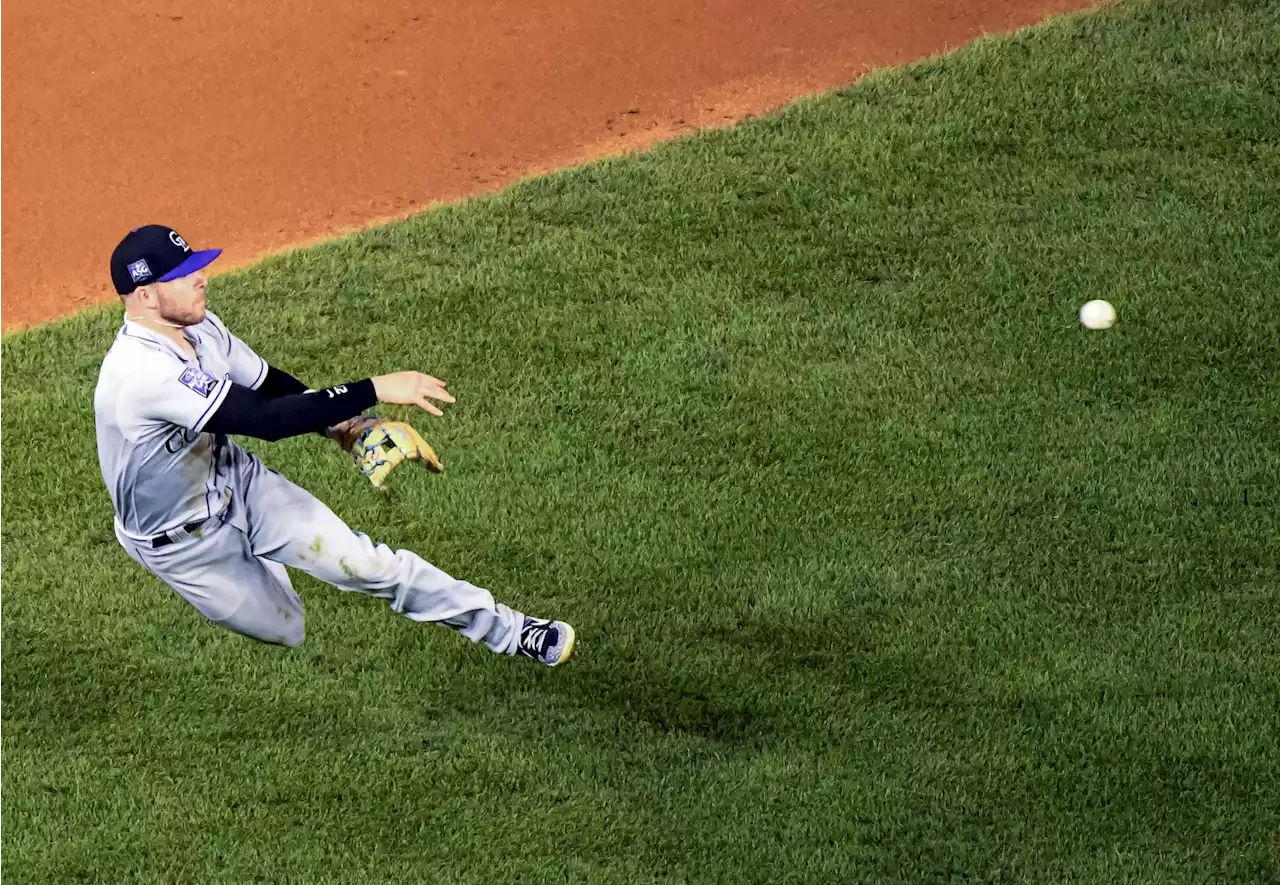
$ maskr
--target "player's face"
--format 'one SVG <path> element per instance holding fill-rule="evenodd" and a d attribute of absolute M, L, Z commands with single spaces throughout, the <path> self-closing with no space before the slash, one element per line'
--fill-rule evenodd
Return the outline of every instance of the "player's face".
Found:
<path fill-rule="evenodd" d="M 201 270 L 172 281 L 156 284 L 157 312 L 161 318 L 171 323 L 183 326 L 191 325 L 201 322 L 205 318 L 207 277 Z"/>

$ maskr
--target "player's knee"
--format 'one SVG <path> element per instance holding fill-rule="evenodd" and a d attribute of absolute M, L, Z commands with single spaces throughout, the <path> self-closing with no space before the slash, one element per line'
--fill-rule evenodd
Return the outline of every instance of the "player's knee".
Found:
<path fill-rule="evenodd" d="M 342 575 L 342 583 L 356 585 L 363 589 L 378 590 L 390 588 L 400 583 L 400 571 L 399 564 L 394 555 L 384 556 L 375 554 L 345 558 L 339 562 Z"/>
<path fill-rule="evenodd" d="M 290 648 L 296 648 L 303 643 L 305 636 L 305 627 L 300 614 L 293 617 L 288 621 L 278 625 L 278 629 L 270 637 L 262 637 L 265 641 Z"/>
<path fill-rule="evenodd" d="M 299 609 L 280 606 L 271 617 L 260 610 L 248 613 L 241 609 L 232 618 L 217 622 L 219 626 L 263 643 L 295 648 L 301 645 L 305 637 L 305 624 L 303 612 Z"/>
<path fill-rule="evenodd" d="M 302 611 L 295 609 L 289 613 L 285 620 L 281 644 L 290 648 L 296 648 L 303 643 L 305 636 L 305 619 Z"/>

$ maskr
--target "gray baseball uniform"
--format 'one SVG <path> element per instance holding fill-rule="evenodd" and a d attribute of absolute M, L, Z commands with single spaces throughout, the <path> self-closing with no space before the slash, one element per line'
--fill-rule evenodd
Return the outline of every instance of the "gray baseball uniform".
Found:
<path fill-rule="evenodd" d="M 294 567 L 336 587 L 390 600 L 392 610 L 414 620 L 440 622 L 498 653 L 516 654 L 524 615 L 495 601 L 487 590 L 453 578 L 409 550 L 395 551 L 349 528 L 327 506 L 221 434 L 202 432 L 234 383 L 256 389 L 267 375 L 268 365 L 209 312 L 203 321 L 183 331 L 197 353 L 194 361 L 169 340 L 127 320 L 103 362 L 94 401 L 101 472 L 114 506 L 116 536 L 126 552 L 219 626 L 265 642 L 296 646 L 304 639 L 303 603 L 292 587 L 285 566 Z"/>

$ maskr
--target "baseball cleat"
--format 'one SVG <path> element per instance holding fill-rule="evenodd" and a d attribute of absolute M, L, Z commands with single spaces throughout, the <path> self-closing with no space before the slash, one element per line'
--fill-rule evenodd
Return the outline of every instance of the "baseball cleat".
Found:
<path fill-rule="evenodd" d="M 556 666 L 568 660 L 572 655 L 575 642 L 575 632 L 568 623 L 525 616 L 516 654 L 534 659 L 549 666 Z"/>

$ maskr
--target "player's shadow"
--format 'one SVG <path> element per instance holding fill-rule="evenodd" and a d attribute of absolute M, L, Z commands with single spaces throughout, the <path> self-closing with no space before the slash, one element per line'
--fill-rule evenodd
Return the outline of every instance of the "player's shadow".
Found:
<path fill-rule="evenodd" d="M 566 672 L 548 673 L 537 690 L 554 692 L 574 706 L 612 712 L 626 724 L 642 723 L 657 731 L 692 735 L 727 746 L 762 746 L 773 742 L 787 727 L 787 716 L 794 716 L 792 689 L 798 684 L 810 689 L 820 686 L 832 697 L 866 689 L 872 680 L 866 668 L 865 653 L 871 637 L 856 630 L 841 632 L 804 630 L 780 624 L 742 621 L 726 625 L 703 624 L 668 633 L 662 654 L 627 654 L 605 647 L 586 645 L 581 660 L 568 662 Z"/>
<path fill-rule="evenodd" d="M 766 745 L 777 737 L 788 694 L 787 686 L 797 678 L 809 682 L 844 679 L 850 662 L 850 649 L 842 647 L 838 638 L 791 630 L 775 625 L 734 624 L 724 629 L 707 625 L 668 633 L 660 654 L 653 654 L 654 648 L 628 653 L 602 645 L 586 644 L 580 660 L 568 662 L 565 669 L 540 680 L 539 691 L 552 691 L 578 707 L 609 711 L 630 725 L 640 723 L 660 732 L 685 734 L 726 745 Z"/>
<path fill-rule="evenodd" d="M 658 732 L 689 735 L 724 745 L 760 745 L 770 742 L 774 735 L 773 713 L 761 699 L 714 675 L 666 671 L 656 664 L 639 665 L 632 661 L 626 666 L 597 667 L 582 666 L 569 678 L 555 681 L 554 691 L 576 706 L 607 711 L 617 716 L 626 729 L 642 724 Z"/>

